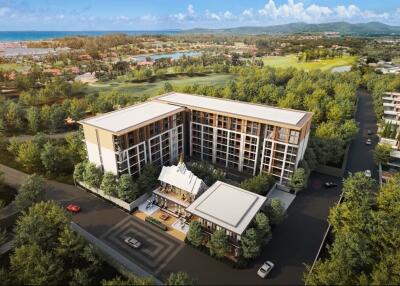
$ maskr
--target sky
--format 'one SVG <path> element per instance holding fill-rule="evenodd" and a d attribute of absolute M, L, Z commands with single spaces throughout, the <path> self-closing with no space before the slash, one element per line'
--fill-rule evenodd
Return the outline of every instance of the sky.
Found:
<path fill-rule="evenodd" d="M 355 23 L 377 21 L 393 25 L 400 25 L 400 0 L 277 0 L 194 0 L 188 1 L 182 0 L 42 0 L 0 0 L 0 31 L 26 31 L 33 30 L 56 31 L 108 30 L 112 31 L 121 30 L 154 30 L 204 28 L 220 28 L 244 26 L 265 26 L 297 22 L 317 23 L 339 21 L 345 21 Z"/>

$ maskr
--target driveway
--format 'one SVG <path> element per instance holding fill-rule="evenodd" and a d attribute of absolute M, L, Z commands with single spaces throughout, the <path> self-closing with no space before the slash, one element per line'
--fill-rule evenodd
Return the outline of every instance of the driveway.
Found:
<path fill-rule="evenodd" d="M 352 173 L 367 170 L 371 170 L 373 178 L 377 180 L 379 176 L 378 172 L 378 168 L 373 159 L 373 150 L 379 140 L 377 135 L 377 120 L 373 109 L 372 96 L 363 90 L 358 90 L 358 107 L 355 118 L 358 123 L 359 121 L 359 131 L 355 138 L 352 141 L 349 152 L 349 156 L 346 168 L 347 171 Z M 371 138 L 372 144 L 366 146 L 365 142 L 367 138 Z M 368 137 L 367 130 L 371 130 L 374 134 Z"/>

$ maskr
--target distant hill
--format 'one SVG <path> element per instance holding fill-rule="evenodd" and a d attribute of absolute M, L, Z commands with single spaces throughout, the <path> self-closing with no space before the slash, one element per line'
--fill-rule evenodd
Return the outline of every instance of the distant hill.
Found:
<path fill-rule="evenodd" d="M 248 26 L 219 29 L 206 29 L 198 28 L 182 31 L 184 33 L 218 33 L 241 34 L 285 34 L 312 33 L 334 32 L 338 32 L 342 35 L 362 35 L 366 36 L 371 35 L 400 35 L 400 26 L 393 26 L 377 22 L 361 23 L 353 24 L 346 22 L 337 22 L 314 24 L 309 24 L 301 22 L 293 23 L 280 25 L 260 27 L 262 26 Z"/>

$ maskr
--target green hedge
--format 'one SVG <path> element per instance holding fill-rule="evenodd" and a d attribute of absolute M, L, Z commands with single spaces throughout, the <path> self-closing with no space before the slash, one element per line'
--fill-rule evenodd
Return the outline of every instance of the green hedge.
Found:
<path fill-rule="evenodd" d="M 150 223 L 159 228 L 162 230 L 167 231 L 168 229 L 166 225 L 165 225 L 160 221 L 150 216 L 147 216 L 145 219 L 146 222 Z"/>

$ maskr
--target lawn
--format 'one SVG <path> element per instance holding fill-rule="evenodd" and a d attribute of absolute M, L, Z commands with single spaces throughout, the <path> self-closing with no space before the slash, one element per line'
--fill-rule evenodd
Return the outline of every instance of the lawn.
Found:
<path fill-rule="evenodd" d="M 292 67 L 300 69 L 309 70 L 319 69 L 324 70 L 330 70 L 335 67 L 342 66 L 346 66 L 351 65 L 357 61 L 357 57 L 351 56 L 344 56 L 339 58 L 329 59 L 322 60 L 313 62 L 298 62 L 296 55 L 289 55 L 285 56 L 281 56 L 263 57 L 263 61 L 265 65 L 270 66 L 277 68 L 285 68 Z"/>
<path fill-rule="evenodd" d="M 19 72 L 29 70 L 29 67 L 25 66 L 21 64 L 13 63 L 1 63 L 0 66 L 0 70 L 4 71 L 8 71 L 15 70 Z"/>
<path fill-rule="evenodd" d="M 137 93 L 139 97 L 139 95 L 145 95 L 152 96 L 157 95 L 163 86 L 166 81 L 170 82 L 173 87 L 181 87 L 187 85 L 191 85 L 195 84 L 202 85 L 212 85 L 218 87 L 226 85 L 235 76 L 224 74 L 214 74 L 210 75 L 189 77 L 186 76 L 169 80 L 160 80 L 153 82 L 136 83 L 128 82 L 122 82 L 119 80 L 112 81 L 104 83 L 97 83 L 89 85 L 84 89 L 86 93 L 106 92 L 108 91 L 115 90 L 121 93 Z"/>

